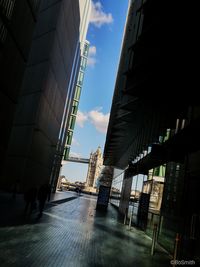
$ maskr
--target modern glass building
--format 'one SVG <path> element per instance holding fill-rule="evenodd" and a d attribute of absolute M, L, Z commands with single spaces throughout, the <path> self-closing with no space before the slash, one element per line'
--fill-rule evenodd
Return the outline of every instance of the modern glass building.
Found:
<path fill-rule="evenodd" d="M 183 14 L 187 13 L 188 6 L 180 5 L 170 5 L 166 1 L 136 0 L 130 3 L 117 77 L 113 99 L 104 152 L 104 165 L 113 166 L 124 171 L 124 176 L 113 177 L 112 196 L 111 202 L 118 206 L 121 214 L 126 217 L 129 212 L 129 217 L 133 215 L 133 222 L 147 233 L 152 236 L 154 226 L 158 227 L 158 242 L 162 245 L 173 255 L 177 235 L 179 237 L 178 254 L 179 259 L 192 259 L 199 263 L 200 245 L 200 211 L 199 207 L 200 169 L 200 103 L 195 84 L 198 83 L 193 61 L 197 52 L 193 47 L 193 43 L 190 38 L 186 38 L 185 31 L 185 22 L 189 33 L 195 25 L 191 19 L 186 22 Z M 143 186 L 139 189 L 133 185 L 134 182 Z M 186 91 L 181 90 L 185 87 Z"/>
<path fill-rule="evenodd" d="M 68 153 L 65 148 L 66 146 L 66 141 L 70 143 L 72 140 L 72 131 L 68 135 L 68 130 L 72 130 L 71 127 L 74 128 L 75 121 L 74 112 L 76 113 L 77 103 L 79 101 L 80 95 L 84 74 L 84 65 L 86 68 L 86 59 L 88 55 L 89 47 L 89 43 L 85 40 L 88 28 L 91 9 L 91 0 L 79 0 L 80 15 L 79 36 L 79 48 L 78 53 L 73 66 L 75 70 L 76 75 L 70 76 L 70 83 L 68 93 L 66 100 L 63 114 L 62 121 L 56 146 L 56 152 L 51 173 L 51 183 L 55 190 L 60 172 L 62 160 L 64 156 Z"/>
<path fill-rule="evenodd" d="M 72 142 L 73 133 L 75 125 L 76 119 L 79 103 L 80 98 L 83 85 L 85 70 L 86 70 L 88 54 L 89 52 L 89 43 L 87 40 L 84 42 L 83 51 L 81 57 L 80 67 L 76 85 L 75 92 L 72 105 L 71 113 L 69 121 L 68 129 L 67 131 L 66 146 L 65 146 L 63 159 L 65 160 L 69 157 L 70 149 Z"/>

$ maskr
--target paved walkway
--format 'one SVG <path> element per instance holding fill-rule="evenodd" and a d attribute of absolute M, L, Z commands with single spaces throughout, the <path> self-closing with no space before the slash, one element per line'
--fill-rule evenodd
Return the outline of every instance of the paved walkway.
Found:
<path fill-rule="evenodd" d="M 111 205 L 105 214 L 95 210 L 96 204 L 96 197 L 88 195 L 82 195 L 77 197 L 75 193 L 63 192 L 66 197 L 55 197 L 54 201 L 58 201 L 65 198 L 67 202 L 55 202 L 49 205 L 44 212 L 43 216 L 40 220 L 36 219 L 36 213 L 31 215 L 31 217 L 26 221 L 8 226 L 2 225 L 0 229 L 0 267 L 7 267 L 100 267 L 145 267 L 170 266 L 170 258 L 159 248 L 153 257 L 150 256 L 151 240 L 141 232 L 135 229 L 129 231 L 127 227 L 117 221 L 117 212 Z M 71 198 L 68 202 L 66 198 Z"/>

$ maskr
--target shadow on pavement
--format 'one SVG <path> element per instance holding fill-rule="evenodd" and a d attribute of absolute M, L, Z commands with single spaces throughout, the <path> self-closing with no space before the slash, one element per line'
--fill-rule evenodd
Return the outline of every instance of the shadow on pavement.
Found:
<path fill-rule="evenodd" d="M 40 222 L 40 218 L 38 216 L 39 211 L 38 208 L 38 204 L 37 206 L 33 211 L 31 214 L 25 214 L 25 204 L 23 195 L 18 194 L 14 199 L 11 194 L 7 193 L 2 193 L 1 191 L 0 196 L 0 227 L 18 226 L 20 225 L 31 224 L 35 224 Z M 67 198 L 56 200 L 49 202 L 46 203 L 44 210 L 54 207 L 58 205 L 77 198 L 76 196 L 72 196 Z"/>

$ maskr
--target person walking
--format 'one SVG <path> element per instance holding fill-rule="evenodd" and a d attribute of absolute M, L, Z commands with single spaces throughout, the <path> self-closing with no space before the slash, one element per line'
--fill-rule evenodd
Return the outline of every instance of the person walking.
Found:
<path fill-rule="evenodd" d="M 38 194 L 38 198 L 37 196 L 39 203 L 39 211 L 38 218 L 42 217 L 43 212 L 45 204 L 47 200 L 50 201 L 51 188 L 50 185 L 46 184 L 43 184 L 39 189 Z"/>

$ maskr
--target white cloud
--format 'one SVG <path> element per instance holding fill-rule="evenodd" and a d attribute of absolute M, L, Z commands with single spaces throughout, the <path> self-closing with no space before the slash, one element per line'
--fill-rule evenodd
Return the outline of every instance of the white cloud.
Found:
<path fill-rule="evenodd" d="M 97 61 L 96 62 L 96 58 L 90 57 L 89 57 L 87 61 L 87 65 L 91 67 L 94 67 L 95 66 Z"/>
<path fill-rule="evenodd" d="M 95 26 L 99 28 L 103 25 L 105 24 L 109 24 L 113 22 L 113 18 L 111 13 L 105 13 L 103 10 L 102 5 L 99 1 L 95 3 L 93 1 L 92 3 L 92 7 L 91 11 L 90 22 L 95 25 Z"/>
<path fill-rule="evenodd" d="M 90 46 L 89 49 L 89 56 L 95 56 L 96 54 L 96 46 Z"/>
<path fill-rule="evenodd" d="M 80 146 L 80 143 L 74 138 L 72 138 L 72 145 L 75 146 Z"/>
<path fill-rule="evenodd" d="M 90 46 L 89 51 L 87 63 L 88 66 L 94 67 L 97 61 L 95 57 L 96 55 L 97 50 L 95 46 Z"/>
<path fill-rule="evenodd" d="M 93 110 L 88 113 L 88 115 L 90 122 L 94 125 L 97 130 L 98 131 L 102 133 L 106 133 L 108 125 L 109 119 L 110 114 L 109 113 L 105 114 L 104 114 L 97 109 L 95 110 Z"/>
<path fill-rule="evenodd" d="M 84 123 L 88 120 L 88 118 L 87 114 L 84 113 L 80 111 L 77 112 L 76 122 L 82 129 L 84 127 Z"/>
<path fill-rule="evenodd" d="M 86 113 L 79 111 L 78 110 L 77 117 L 76 121 L 79 126 L 83 128 L 86 121 L 88 121 L 95 126 L 96 130 L 101 133 L 105 133 L 104 134 L 108 131 L 107 130 L 109 119 L 110 113 L 104 114 L 102 111 L 101 113 L 102 107 L 98 107 Z"/>

